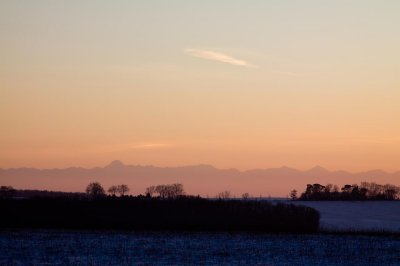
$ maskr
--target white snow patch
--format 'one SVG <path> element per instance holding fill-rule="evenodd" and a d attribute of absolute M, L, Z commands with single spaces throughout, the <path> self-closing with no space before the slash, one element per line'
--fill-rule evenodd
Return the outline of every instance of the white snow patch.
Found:
<path fill-rule="evenodd" d="M 320 212 L 321 216 L 320 225 L 321 223 L 321 228 L 329 229 L 348 230 L 383 230 L 400 232 L 400 201 L 321 201 L 298 201 L 289 203 L 308 206 L 313 208 Z"/>

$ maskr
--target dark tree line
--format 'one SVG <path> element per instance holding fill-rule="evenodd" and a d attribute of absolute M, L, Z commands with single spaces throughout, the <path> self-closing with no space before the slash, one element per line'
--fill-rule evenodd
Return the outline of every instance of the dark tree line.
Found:
<path fill-rule="evenodd" d="M 88 196 L 85 193 L 75 192 L 48 191 L 46 190 L 23 189 L 16 189 L 11 186 L 1 186 L 0 189 L 0 199 L 18 199 L 41 198 L 84 198 Z"/>
<path fill-rule="evenodd" d="M 0 186 L 0 199 L 9 199 L 16 198 L 20 199 L 37 198 L 97 198 L 106 197 L 107 195 L 105 190 L 101 184 L 97 182 L 95 182 L 88 184 L 85 190 L 86 193 L 76 192 L 46 191 L 48 190 L 17 190 L 10 186 Z M 107 191 L 110 196 L 119 196 L 124 197 L 129 191 L 129 187 L 124 184 L 119 185 L 114 185 L 110 187 Z"/>
<path fill-rule="evenodd" d="M 5 198 L 11 198 L 15 197 L 15 196 L 17 192 L 18 191 L 13 188 L 14 187 L 8 186 L 1 186 L 0 189 L 0 198 L 4 199 Z"/>
<path fill-rule="evenodd" d="M 89 184 L 86 189 L 86 193 L 71 193 L 77 196 L 71 197 L 70 193 L 60 194 L 50 194 L 46 196 L 18 198 L 5 194 L 14 189 L 7 187 L 1 187 L 1 192 L 8 196 L 0 198 L 0 212 L 3 216 L 0 220 L 0 228 L 52 228 L 75 229 L 118 229 L 141 230 L 181 230 L 234 231 L 239 230 L 269 232 L 317 232 L 319 225 L 319 212 L 309 207 L 286 204 L 272 204 L 268 202 L 260 202 L 248 200 L 225 200 L 224 196 L 217 200 L 211 200 L 185 195 L 183 184 L 175 184 L 152 186 L 146 189 L 146 195 L 132 196 L 123 196 L 126 190 L 120 192 L 121 197 L 116 197 L 113 190 L 108 189 L 111 195 L 107 196 L 105 191 L 101 184 L 95 182 Z"/>
<path fill-rule="evenodd" d="M 272 204 L 268 202 L 233 200 L 209 200 L 198 197 L 186 196 L 175 198 L 148 197 L 142 196 L 86 198 L 79 199 L 67 198 L 0 199 L 0 212 L 3 216 L 0 220 L 0 228 L 50 228 L 73 229 L 109 229 L 144 230 L 229 231 L 291 232 L 295 233 L 306 232 L 317 232 L 319 224 L 319 213 L 312 208 L 287 204 Z"/>
<path fill-rule="evenodd" d="M 324 186 L 320 184 L 307 184 L 306 190 L 302 193 L 299 199 L 302 200 L 396 200 L 400 198 L 400 187 L 390 184 L 382 185 L 374 183 L 365 182 L 361 182 L 361 185 L 355 184 L 352 185 L 348 184 L 344 185 L 340 190 L 338 186 L 330 184 Z"/>

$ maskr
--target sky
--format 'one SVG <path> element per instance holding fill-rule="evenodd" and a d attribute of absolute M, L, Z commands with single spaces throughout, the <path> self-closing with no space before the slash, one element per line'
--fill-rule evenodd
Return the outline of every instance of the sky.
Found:
<path fill-rule="evenodd" d="M 171 166 L 210 164 L 220 168 L 249 169 L 288 166 L 303 170 L 318 165 L 334 170 L 362 171 L 379 168 L 388 171 L 400 171 L 400 0 L 277 1 L 207 1 L 121 1 L 30 1 L 0 0 L 0 168 L 29 167 L 46 168 L 76 166 L 90 167 L 106 165 L 115 158 L 129 164 Z"/>

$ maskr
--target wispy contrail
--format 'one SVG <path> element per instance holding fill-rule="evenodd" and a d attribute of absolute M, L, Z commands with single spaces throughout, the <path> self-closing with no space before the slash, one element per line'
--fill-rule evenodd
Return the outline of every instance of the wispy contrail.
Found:
<path fill-rule="evenodd" d="M 241 60 L 225 54 L 213 51 L 206 50 L 194 49 L 189 48 L 184 51 L 189 55 L 195 57 L 202 58 L 208 60 L 216 61 L 225 63 L 237 66 L 241 66 L 251 68 L 257 68 L 257 66 L 243 60 Z"/>

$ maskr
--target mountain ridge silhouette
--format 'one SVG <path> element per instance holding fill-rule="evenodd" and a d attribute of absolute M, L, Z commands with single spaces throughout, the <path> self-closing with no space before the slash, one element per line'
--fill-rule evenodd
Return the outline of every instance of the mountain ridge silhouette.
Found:
<path fill-rule="evenodd" d="M 74 167 L 45 169 L 29 168 L 25 167 L 17 168 L 0 169 L 0 185 L 10 185 L 20 189 L 42 189 L 64 191 L 83 191 L 89 182 L 98 181 L 106 188 L 115 184 L 128 184 L 131 189 L 132 194 L 144 193 L 145 188 L 152 185 L 171 183 L 182 183 L 189 194 L 214 197 L 219 191 L 228 190 L 237 196 L 247 192 L 254 196 L 286 196 L 291 189 L 303 191 L 307 183 L 316 183 L 325 184 L 330 183 L 340 185 L 358 183 L 364 181 L 384 184 L 389 183 L 400 185 L 400 171 L 390 173 L 379 169 L 361 172 L 352 173 L 342 170 L 331 171 L 321 166 L 316 166 L 307 170 L 300 170 L 285 166 L 274 168 L 239 170 L 234 168 L 226 169 L 220 169 L 208 164 L 191 165 L 172 167 L 161 167 L 150 165 L 128 165 L 119 160 L 115 160 L 102 167 L 85 168 L 81 167 Z"/>

